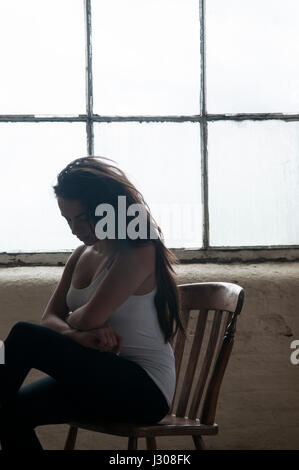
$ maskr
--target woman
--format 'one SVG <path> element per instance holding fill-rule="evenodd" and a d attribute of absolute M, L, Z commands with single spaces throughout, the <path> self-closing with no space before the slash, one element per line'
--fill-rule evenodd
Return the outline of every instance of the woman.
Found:
<path fill-rule="evenodd" d="M 161 229 L 156 226 L 144 199 L 120 169 L 108 163 L 108 158 L 90 157 L 75 159 L 59 173 L 54 190 L 61 214 L 67 221 L 72 231 L 84 244 L 77 247 L 67 261 L 62 277 L 45 310 L 40 325 L 30 322 L 21 321 L 14 325 L 5 341 L 5 365 L 0 366 L 0 438 L 2 449 L 43 449 L 33 428 L 41 425 L 65 423 L 77 420 L 95 421 L 99 419 L 140 423 L 155 423 L 167 415 L 170 409 L 175 387 L 175 363 L 170 341 L 179 328 L 185 333 L 185 328 L 180 317 L 180 299 L 171 264 L 179 261 L 166 247 L 161 239 Z M 125 213 L 132 213 L 129 208 L 143 208 L 143 218 L 124 223 L 119 206 L 120 199 L 125 206 Z M 43 371 L 48 376 L 20 388 L 31 367 Z M 132 236 L 132 224 L 140 229 L 146 220 L 146 237 Z M 110 216 L 106 221 L 108 236 L 103 235 L 103 220 L 96 216 L 103 213 L 103 207 Z M 128 228 L 125 238 L 119 234 L 124 232 L 124 228 Z"/>

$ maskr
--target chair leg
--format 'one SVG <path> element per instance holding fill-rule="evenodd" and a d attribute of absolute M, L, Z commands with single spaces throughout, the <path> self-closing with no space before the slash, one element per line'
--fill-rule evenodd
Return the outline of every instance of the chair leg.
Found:
<path fill-rule="evenodd" d="M 65 450 L 74 450 L 76 440 L 77 436 L 78 428 L 75 426 L 70 425 L 69 430 L 65 444 L 64 449 Z"/>
<path fill-rule="evenodd" d="M 155 437 L 148 437 L 146 438 L 147 450 L 156 450 L 157 448 L 156 444 L 156 440 Z"/>
<path fill-rule="evenodd" d="M 195 445 L 195 448 L 198 450 L 206 450 L 206 447 L 204 442 L 201 436 L 192 435 L 193 440 Z"/>
<path fill-rule="evenodd" d="M 128 442 L 128 450 L 137 450 L 138 446 L 137 448 L 137 439 L 139 438 L 135 437 L 129 437 Z"/>

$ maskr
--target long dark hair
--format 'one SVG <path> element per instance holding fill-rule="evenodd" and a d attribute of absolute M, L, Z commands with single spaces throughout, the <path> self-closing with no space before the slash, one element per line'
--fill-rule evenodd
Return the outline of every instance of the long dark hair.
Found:
<path fill-rule="evenodd" d="M 140 238 L 132 239 L 128 237 L 124 239 L 117 238 L 118 230 L 118 217 L 115 218 L 116 241 L 120 247 L 127 243 L 131 245 L 144 245 L 150 243 L 155 243 L 157 289 L 154 299 L 158 314 L 159 323 L 164 335 L 165 343 L 172 340 L 179 327 L 186 336 L 186 326 L 181 316 L 181 303 L 180 292 L 176 283 L 174 270 L 172 266 L 179 264 L 179 260 L 164 244 L 162 231 L 153 218 L 150 210 L 142 195 L 130 181 L 122 170 L 107 161 L 114 161 L 105 157 L 89 156 L 72 160 L 57 176 L 57 184 L 53 186 L 56 197 L 79 200 L 86 208 L 93 226 L 96 222 L 95 209 L 101 203 L 107 203 L 113 206 L 116 214 L 118 213 L 118 196 L 126 196 L 126 210 L 130 204 L 142 204 L 146 210 L 147 218 L 147 239 Z M 154 228 L 157 238 L 150 238 L 150 232 Z"/>

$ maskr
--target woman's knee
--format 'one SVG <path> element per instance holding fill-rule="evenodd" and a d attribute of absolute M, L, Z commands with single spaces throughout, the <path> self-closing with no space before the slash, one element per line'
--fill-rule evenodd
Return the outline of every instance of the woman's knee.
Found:
<path fill-rule="evenodd" d="M 38 323 L 36 323 L 28 321 L 22 321 L 24 320 L 16 322 L 11 329 L 11 332 L 15 332 L 32 331 L 36 331 L 41 332 L 45 330 L 49 330 L 48 328 Z M 49 331 L 54 331 L 52 330 L 51 330 Z"/>
<path fill-rule="evenodd" d="M 25 321 L 17 321 L 19 322 L 15 323 L 11 329 L 11 331 L 21 331 L 25 329 L 31 328 L 37 325 L 31 322 Z"/>
<path fill-rule="evenodd" d="M 12 337 L 15 340 L 17 337 L 17 341 L 21 341 L 23 339 L 27 340 L 28 337 L 32 337 L 37 330 L 38 332 L 39 326 L 40 325 L 30 322 L 24 321 L 20 321 L 13 325 L 11 329 L 6 341 L 11 339 Z"/>

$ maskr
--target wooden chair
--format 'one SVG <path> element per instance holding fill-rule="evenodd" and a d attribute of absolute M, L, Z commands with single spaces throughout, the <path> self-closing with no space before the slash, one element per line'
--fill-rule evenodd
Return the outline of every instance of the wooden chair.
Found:
<path fill-rule="evenodd" d="M 235 284 L 219 282 L 204 282 L 178 285 L 182 304 L 182 314 L 185 319 L 187 327 L 187 342 L 179 329 L 172 343 L 175 355 L 177 380 L 175 393 L 169 414 L 157 424 L 133 424 L 121 422 L 114 423 L 105 421 L 95 423 L 71 422 L 64 450 L 74 450 L 78 428 L 102 433 L 128 437 L 128 450 L 137 450 L 137 438 L 145 437 L 148 450 L 156 450 L 156 436 L 174 436 L 191 435 L 196 449 L 206 449 L 201 435 L 214 435 L 218 433 L 218 425 L 214 422 L 219 391 L 233 345 L 237 316 L 241 311 L 243 305 L 244 293 L 243 288 Z M 189 401 L 190 405 L 187 413 Z"/>

